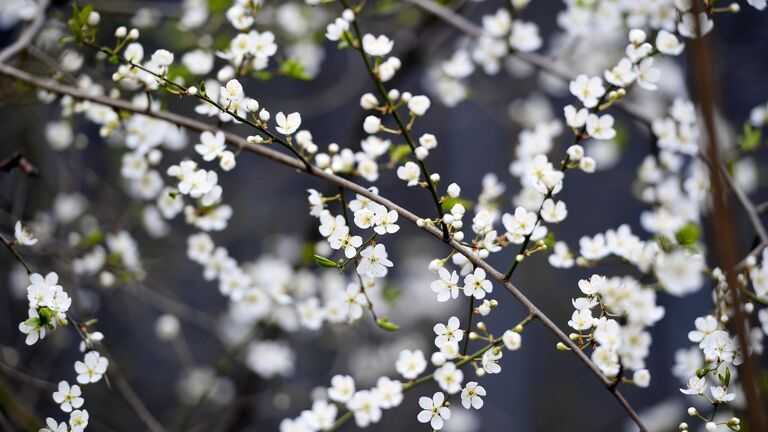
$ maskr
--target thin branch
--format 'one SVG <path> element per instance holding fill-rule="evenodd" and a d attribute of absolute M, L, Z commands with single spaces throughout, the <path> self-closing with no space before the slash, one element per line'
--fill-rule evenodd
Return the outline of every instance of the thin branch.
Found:
<path fill-rule="evenodd" d="M 45 12 L 50 3 L 50 0 L 40 0 L 37 4 L 38 12 L 29 26 L 25 28 L 15 42 L 0 51 L 0 63 L 5 63 L 19 53 L 25 50 L 28 45 L 30 45 L 41 28 L 44 24 L 46 15 Z"/>
<path fill-rule="evenodd" d="M 712 219 L 714 230 L 712 238 L 713 248 L 718 263 L 724 271 L 733 310 L 733 327 L 744 359 L 739 368 L 742 376 L 742 385 L 747 402 L 746 410 L 751 429 L 767 431 L 768 425 L 759 384 L 759 370 L 750 351 L 749 334 L 745 324 L 746 320 L 735 270 L 737 263 L 737 247 L 732 214 L 723 190 L 728 186 L 733 190 L 751 217 L 757 217 L 754 207 L 740 189 L 736 187 L 722 163 L 715 118 L 715 67 L 710 40 L 702 34 L 700 22 L 695 19 L 696 37 L 692 41 L 691 57 L 693 61 L 695 93 L 702 109 L 707 139 L 706 153 L 711 165 L 710 171 L 711 189 L 713 197 L 713 212 Z M 759 218 L 753 223 L 763 243 L 767 240 Z M 705 7 L 702 0 L 693 3 L 694 16 L 703 11 Z"/>
<path fill-rule="evenodd" d="M 0 240 L 3 244 L 14 256 L 17 260 L 25 269 L 28 275 L 30 275 L 33 273 L 30 267 L 26 262 L 22 256 L 15 250 L 13 243 L 9 241 L 0 233 Z"/>

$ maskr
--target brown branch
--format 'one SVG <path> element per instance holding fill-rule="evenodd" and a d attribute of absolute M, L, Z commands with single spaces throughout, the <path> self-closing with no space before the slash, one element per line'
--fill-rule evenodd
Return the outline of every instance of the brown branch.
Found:
<path fill-rule="evenodd" d="M 37 4 L 38 12 L 29 26 L 23 30 L 19 37 L 10 45 L 4 48 L 0 53 L 0 63 L 6 63 L 16 55 L 25 50 L 27 46 L 31 44 L 37 34 L 42 27 L 45 21 L 45 12 L 50 3 L 50 0 L 40 0 Z"/>
<path fill-rule="evenodd" d="M 4 171 L 9 172 L 14 169 L 17 168 L 25 174 L 31 177 L 38 177 L 40 173 L 39 169 L 26 158 L 20 151 L 16 151 L 8 157 L 0 161 L 0 171 Z"/>
<path fill-rule="evenodd" d="M 747 412 L 750 430 L 767 431 L 765 408 L 759 386 L 758 373 L 750 348 L 748 332 L 735 268 L 737 264 L 737 246 L 732 216 L 727 197 L 722 191 L 729 185 L 743 205 L 749 201 L 733 183 L 722 163 L 715 120 L 715 106 L 716 102 L 714 69 L 715 64 L 712 57 L 712 46 L 709 39 L 702 35 L 699 21 L 695 20 L 697 37 L 692 40 L 692 57 L 694 68 L 695 93 L 702 109 L 707 137 L 707 157 L 710 162 L 710 172 L 713 200 L 713 210 L 712 221 L 714 228 L 712 239 L 713 247 L 719 266 L 724 270 L 727 284 L 729 289 L 734 317 L 732 321 L 742 354 L 744 360 L 739 369 L 743 378 L 743 387 L 747 402 Z M 704 10 L 702 0 L 694 1 L 694 17 Z M 765 243 L 765 229 L 757 233 Z M 756 214 L 752 205 L 747 211 L 751 216 Z M 758 220 L 755 228 L 763 226 Z"/>

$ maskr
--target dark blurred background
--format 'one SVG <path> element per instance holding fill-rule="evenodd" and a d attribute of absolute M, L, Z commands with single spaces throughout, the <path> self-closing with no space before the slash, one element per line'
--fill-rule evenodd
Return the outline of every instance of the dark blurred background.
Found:
<path fill-rule="evenodd" d="M 187 304 L 182 311 L 213 318 L 227 307 L 215 284 L 202 281 L 200 268 L 185 257 L 187 226 L 175 220 L 171 236 L 152 240 L 130 221 L 138 206 L 123 193 L 119 179 L 120 151 L 99 139 L 97 128 L 82 120 L 77 127 L 90 141 L 84 149 L 53 152 L 45 143 L 44 124 L 58 115 L 56 104 L 47 106 L 9 80 L 0 78 L 0 159 L 19 149 L 41 169 L 41 177 L 31 180 L 18 171 L 0 173 L 0 229 L 10 235 L 15 221 L 49 209 L 54 196 L 61 191 L 83 193 L 102 225 L 129 229 L 139 241 L 146 272 L 145 287 Z M 488 392 L 483 409 L 468 417 L 458 414 L 447 430 L 509 431 L 617 431 L 626 427 L 626 414 L 574 355 L 554 350 L 555 338 L 536 322 L 523 332 L 523 350 L 503 355 L 502 374 L 480 380 Z M 433 132 L 441 144 L 427 162 L 444 180 L 460 183 L 463 196 L 476 197 L 483 173 L 496 173 L 512 197 L 520 187 L 507 171 L 522 125 L 508 114 L 510 102 L 539 92 L 537 77 L 515 78 L 505 73 L 490 77 L 478 70 L 470 80 L 473 96 L 450 110 L 435 100 L 429 114 L 418 121 L 417 132 Z M 298 354 L 296 376 L 279 382 L 259 380 L 237 361 L 226 368 L 238 397 L 223 408 L 207 403 L 195 409 L 189 430 L 276 430 L 278 421 L 308 408 L 311 388 L 328 385 L 331 375 L 349 372 L 356 357 L 335 349 L 339 335 L 358 333 L 354 339 L 388 356 L 403 341 L 400 333 L 385 333 L 361 324 L 349 332 L 299 332 L 288 337 Z M 228 229 L 213 236 L 242 262 L 273 251 L 278 233 L 301 240 L 318 240 L 316 221 L 306 213 L 306 188 L 335 193 L 328 185 L 247 153 L 238 159 L 237 170 L 222 176 L 225 199 L 236 211 Z M 157 418 L 170 424 L 184 416 L 188 408 L 178 408 L 177 383 L 186 366 L 174 346 L 155 337 L 155 319 L 163 312 L 150 292 L 102 288 L 84 280 L 78 288 L 89 301 L 100 305 L 98 326 L 121 371 Z M 245 90 L 274 113 L 298 111 L 317 144 L 334 142 L 355 149 L 363 136 L 359 96 L 374 89 L 356 53 L 325 44 L 323 67 L 315 79 L 306 82 L 279 77 L 267 82 L 249 80 Z M 616 164 L 593 175 L 568 174 L 562 196 L 569 206 L 569 219 L 555 228 L 558 238 L 575 247 L 581 235 L 590 235 L 627 223 L 640 234 L 639 213 L 646 208 L 631 192 L 637 166 L 650 151 L 648 131 L 617 110 L 616 116 L 627 133 Z M 768 101 L 768 60 L 768 27 L 762 14 L 746 6 L 740 14 L 718 14 L 712 35 L 719 76 L 720 115 L 738 131 L 752 107 Z M 653 377 L 649 389 L 625 388 L 626 397 L 645 414 L 656 407 L 655 421 L 676 426 L 688 404 L 671 372 L 676 349 L 688 346 L 687 337 L 694 319 L 710 307 L 707 288 L 685 298 L 658 297 L 667 314 L 654 328 L 648 367 Z M 362 17 L 365 32 L 392 34 L 403 68 L 388 86 L 423 94 L 427 67 L 448 57 L 459 36 L 453 27 L 404 5 L 382 15 Z M 44 345 L 26 347 L 16 325 L 25 317 L 26 301 L 11 292 L 16 265 L 8 254 L 2 253 L 0 275 L 4 288 L 0 298 L 0 341 L 5 365 L 12 364 L 52 383 L 72 375 L 72 364 L 78 357 L 71 332 L 59 331 Z M 512 281 L 565 329 L 578 279 L 594 272 L 592 268 L 553 272 L 543 255 L 527 260 Z M 426 268 L 427 258 L 447 253 L 441 244 L 404 223 L 400 234 L 387 245 L 396 262 L 396 279 L 423 283 L 402 289 L 428 290 L 432 276 Z M 87 387 L 87 405 L 97 430 L 133 431 L 145 429 L 121 398 L 100 385 Z M 196 365 L 214 364 L 226 349 L 211 329 L 182 320 L 185 345 Z M 418 395 L 431 394 L 438 386 L 431 384 L 413 393 L 370 430 L 425 430 L 416 420 Z M 32 386 L 3 368 L 5 388 L 43 416 L 57 413 L 44 386 Z M 172 18 L 178 2 L 94 2 L 107 28 L 127 22 L 133 11 L 150 5 Z M 434 210 L 422 190 L 406 189 L 390 171 L 377 182 L 382 194 L 425 216 Z M 525 312 L 497 285 L 494 292 L 501 305 L 486 322 L 500 333 L 524 317 Z M 557 28 L 555 14 L 564 7 L 558 2 L 537 1 L 524 10 L 524 19 L 538 23 L 546 40 Z M 429 351 L 432 323 L 446 320 L 451 312 L 445 308 L 418 326 L 424 332 L 409 335 L 417 346 Z M 162 19 L 156 27 L 142 30 L 142 42 L 163 47 L 173 19 Z M 464 4 L 460 13 L 474 21 L 500 7 L 498 1 Z M 743 253 L 751 246 L 750 227 L 736 207 Z M 559 119 L 568 95 L 550 96 L 552 115 Z M 65 256 L 27 254 L 39 268 Z M 502 252 L 489 261 L 498 268 L 505 268 L 511 256 Z M 1 44 L 8 44 L 18 32 L 18 26 L 0 33 Z M 170 110 L 191 113 L 191 105 L 173 99 Z M 607 267 L 596 270 L 609 275 L 627 274 L 627 268 Z M 554 154 L 561 154 L 570 140 L 560 135 Z M 193 153 L 189 146 L 181 152 L 165 154 L 168 160 Z M 422 257 L 409 271 L 404 256 Z M 760 186 L 766 184 L 764 165 L 758 165 Z M 60 3 L 52 14 L 66 15 L 66 6 Z M 764 202 L 768 194 L 755 192 L 754 202 Z M 464 303 L 453 312 L 464 321 Z M 339 11 L 334 6 L 324 7 L 330 18 Z M 685 83 L 695 71 L 683 68 Z M 66 232 L 58 232 L 59 239 L 66 243 Z M 472 371 L 466 371 L 465 380 L 474 379 Z M 406 270 L 420 276 L 405 278 Z M 680 96 L 689 89 L 677 87 Z M 343 430 L 356 429 L 351 422 Z"/>

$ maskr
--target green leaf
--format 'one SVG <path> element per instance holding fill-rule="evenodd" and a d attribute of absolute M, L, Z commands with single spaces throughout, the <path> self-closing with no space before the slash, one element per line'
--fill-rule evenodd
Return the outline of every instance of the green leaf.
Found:
<path fill-rule="evenodd" d="M 89 233 L 83 241 L 83 245 L 88 248 L 90 248 L 99 244 L 103 241 L 104 237 L 104 232 L 99 229 L 94 229 Z"/>
<path fill-rule="evenodd" d="M 334 268 L 338 267 L 338 263 L 320 255 L 314 254 L 314 259 L 317 264 L 322 267 L 330 268 Z"/>
<path fill-rule="evenodd" d="M 390 157 L 390 161 L 395 164 L 399 163 L 404 159 L 411 153 L 410 147 L 406 144 L 401 144 L 396 146 L 390 147 L 389 151 Z"/>
<path fill-rule="evenodd" d="M 694 222 L 689 222 L 678 230 L 675 235 L 677 241 L 680 245 L 685 246 L 690 246 L 696 244 L 700 237 L 700 232 L 699 228 Z"/>
<path fill-rule="evenodd" d="M 199 87 L 199 94 L 203 96 L 207 95 L 206 94 L 206 90 L 205 81 L 201 81 Z"/>
<path fill-rule="evenodd" d="M 253 77 L 260 80 L 265 81 L 272 79 L 273 75 L 271 72 L 267 71 L 254 71 L 252 74 Z"/>
<path fill-rule="evenodd" d="M 377 321 L 378 326 L 383 329 L 387 331 L 391 331 L 393 332 L 398 330 L 399 326 L 396 324 L 389 321 L 387 317 L 380 317 Z"/>
<path fill-rule="evenodd" d="M 474 205 L 472 201 L 458 197 L 456 198 L 448 197 L 441 203 L 442 207 L 445 212 L 449 212 L 453 206 L 457 204 L 461 204 L 466 210 L 470 210 Z"/>
<path fill-rule="evenodd" d="M 554 233 L 551 231 L 549 231 L 544 240 L 544 242 L 548 249 L 553 249 L 555 244 L 556 240 Z"/>
<path fill-rule="evenodd" d="M 762 130 L 759 128 L 753 128 L 750 124 L 745 122 L 743 126 L 743 135 L 742 140 L 740 144 L 741 149 L 745 151 L 752 151 L 758 148 L 760 141 L 762 137 Z"/>
<path fill-rule="evenodd" d="M 280 74 L 287 76 L 291 78 L 302 80 L 310 80 L 311 78 L 305 71 L 303 66 L 297 60 L 293 59 L 289 59 L 284 61 L 279 64 L 279 70 Z"/>
<path fill-rule="evenodd" d="M 93 10 L 93 6 L 91 5 L 86 5 L 79 13 L 78 15 L 80 24 L 83 25 L 87 24 L 88 18 L 90 14 Z"/>

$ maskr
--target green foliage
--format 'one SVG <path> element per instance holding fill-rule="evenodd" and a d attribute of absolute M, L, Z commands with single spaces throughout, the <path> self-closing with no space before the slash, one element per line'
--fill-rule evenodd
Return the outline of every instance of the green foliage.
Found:
<path fill-rule="evenodd" d="M 695 245 L 698 241 L 700 236 L 700 232 L 699 228 L 694 222 L 689 222 L 678 230 L 675 235 L 677 242 L 682 246 L 691 246 Z"/>
<path fill-rule="evenodd" d="M 457 204 L 461 204 L 466 210 L 470 210 L 474 206 L 473 202 L 463 198 L 458 197 L 456 198 L 448 197 L 443 201 L 441 205 L 444 212 L 449 212 L 453 206 Z"/>
<path fill-rule="evenodd" d="M 380 317 L 377 321 L 378 326 L 383 329 L 387 331 L 391 331 L 393 332 L 398 330 L 399 326 L 396 324 L 389 321 L 387 317 Z"/>
<path fill-rule="evenodd" d="M 314 254 L 314 260 L 319 266 L 329 268 L 336 268 L 339 266 L 336 262 L 329 259 L 320 255 Z"/>
<path fill-rule="evenodd" d="M 759 147 L 762 136 L 762 130 L 759 128 L 753 128 L 750 124 L 745 122 L 743 126 L 743 135 L 740 144 L 740 148 L 745 151 L 754 151 Z"/>
<path fill-rule="evenodd" d="M 288 77 L 300 80 L 310 80 L 311 78 L 305 71 L 304 67 L 295 59 L 289 59 L 279 63 L 279 67 L 278 70 L 280 74 Z"/>

